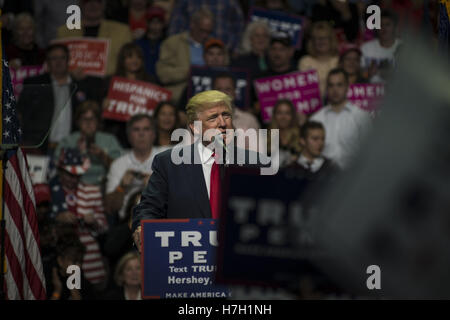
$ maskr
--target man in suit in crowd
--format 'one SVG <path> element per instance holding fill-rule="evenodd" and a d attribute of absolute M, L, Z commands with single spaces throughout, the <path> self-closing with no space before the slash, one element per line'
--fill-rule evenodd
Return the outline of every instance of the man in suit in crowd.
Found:
<path fill-rule="evenodd" d="M 200 138 L 190 145 L 175 148 L 156 155 L 153 161 L 152 168 L 153 172 L 146 187 L 142 194 L 141 201 L 133 210 L 133 222 L 134 240 L 140 249 L 140 220 L 147 219 L 213 218 L 218 218 L 222 192 L 221 183 L 226 165 L 236 163 L 248 166 L 252 164 L 251 159 L 257 159 L 253 164 L 257 167 L 268 163 L 268 159 L 264 159 L 259 153 L 251 155 L 252 151 L 240 149 L 235 149 L 232 121 L 233 110 L 231 97 L 222 92 L 215 90 L 200 92 L 190 99 L 186 108 L 189 126 L 195 136 L 200 135 Z M 183 162 L 177 161 L 177 157 L 183 157 Z M 224 144 L 217 142 L 223 139 Z M 197 125 L 201 122 L 201 128 Z M 227 152 L 221 152 L 224 148 Z"/>
<path fill-rule="evenodd" d="M 48 47 L 46 54 L 46 60 L 48 72 L 41 75 L 25 79 L 22 92 L 18 102 L 19 117 L 21 121 L 21 125 L 23 132 L 22 143 L 25 145 L 34 145 L 40 143 L 53 123 L 54 127 L 47 139 L 39 150 L 45 153 L 50 145 L 50 150 L 65 137 L 73 131 L 74 125 L 74 112 L 77 106 L 82 102 L 89 99 L 100 101 L 100 97 L 96 89 L 102 82 L 100 78 L 92 77 L 87 77 L 82 80 L 77 80 L 70 75 L 69 70 L 69 50 L 65 45 L 59 44 L 53 44 Z"/>

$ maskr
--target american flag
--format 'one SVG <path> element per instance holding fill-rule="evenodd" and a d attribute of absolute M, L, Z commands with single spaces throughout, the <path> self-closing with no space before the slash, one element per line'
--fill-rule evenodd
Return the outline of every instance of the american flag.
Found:
<path fill-rule="evenodd" d="M 0 177 L 5 179 L 3 193 L 4 199 L 4 211 L 0 213 L 4 214 L 5 226 L 4 241 L 6 268 L 3 287 L 6 299 L 11 300 L 20 300 L 46 299 L 45 282 L 40 252 L 38 226 L 34 194 L 26 160 L 21 149 L 17 148 L 6 153 L 6 168 Z M 21 131 L 16 113 L 16 104 L 9 71 L 8 63 L 0 50 L 2 67 L 1 86 L 2 92 L 1 109 L 2 115 L 1 144 L 16 144 L 20 143 Z"/>

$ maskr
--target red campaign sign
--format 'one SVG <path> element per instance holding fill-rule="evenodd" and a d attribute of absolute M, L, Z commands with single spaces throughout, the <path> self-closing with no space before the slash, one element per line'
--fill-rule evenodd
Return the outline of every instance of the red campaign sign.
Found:
<path fill-rule="evenodd" d="M 375 110 L 378 106 L 385 93 L 385 89 L 384 84 L 379 83 L 367 84 L 359 83 L 355 83 L 357 84 L 350 85 L 348 90 L 347 95 L 348 100 L 363 110 L 370 112 Z"/>
<path fill-rule="evenodd" d="M 161 101 L 169 101 L 171 97 L 171 93 L 170 91 L 153 84 L 146 82 L 128 79 L 120 77 L 112 77 L 107 97 L 109 103 L 103 112 L 103 118 L 111 119 L 121 121 L 127 121 L 133 115 L 141 113 L 145 113 L 152 115 L 157 104 Z"/>
<path fill-rule="evenodd" d="M 303 72 L 294 72 L 278 76 L 267 77 L 254 80 L 254 85 L 258 96 L 258 100 L 261 108 L 262 118 L 264 122 L 269 122 L 272 116 L 273 107 L 279 99 L 288 99 L 292 101 L 298 112 L 302 112 L 306 114 L 310 114 L 320 109 L 322 106 L 318 83 L 319 83 L 317 71 L 313 70 Z"/>
<path fill-rule="evenodd" d="M 18 99 L 23 89 L 23 83 L 25 79 L 31 77 L 43 74 L 45 71 L 45 69 L 43 65 L 34 65 L 32 66 L 23 66 L 17 69 L 11 68 L 10 69 L 10 74 L 13 87 L 16 99 Z"/>
<path fill-rule="evenodd" d="M 100 76 L 104 76 L 106 72 L 107 61 L 109 46 L 109 39 L 85 38 L 67 38 L 69 39 L 58 40 L 54 42 L 65 44 L 68 48 L 70 53 L 69 70 L 73 70 L 77 68 L 83 69 L 84 73 L 88 75 Z"/>

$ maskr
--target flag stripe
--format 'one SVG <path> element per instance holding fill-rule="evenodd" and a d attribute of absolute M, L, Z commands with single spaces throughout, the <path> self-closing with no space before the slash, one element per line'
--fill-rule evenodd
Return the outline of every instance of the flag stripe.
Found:
<path fill-rule="evenodd" d="M 11 300 L 17 300 L 22 299 L 20 295 L 19 290 L 16 284 L 17 283 L 15 279 L 13 277 L 13 273 L 8 271 L 5 275 L 5 284 L 6 288 L 9 288 L 9 290 L 6 290 L 6 299 Z M 8 259 L 8 255 L 6 255 L 6 264 L 7 270 L 10 270 L 12 266 L 11 266 Z"/>
<path fill-rule="evenodd" d="M 23 299 L 30 295 L 30 290 L 28 290 L 28 282 L 26 278 L 25 265 L 26 265 L 23 244 L 21 240 L 21 236 L 14 222 L 10 213 L 9 208 L 5 206 L 5 220 L 7 228 L 6 234 L 10 234 L 8 238 L 5 237 L 5 248 L 8 253 L 7 256 L 11 260 L 12 266 L 11 272 L 15 273 L 13 278 L 17 280 L 16 284 Z"/>
<path fill-rule="evenodd" d="M 15 192 L 14 195 L 18 203 L 22 210 L 22 214 L 24 233 L 26 236 L 26 244 L 32 254 L 33 265 L 42 270 L 42 264 L 37 260 L 40 260 L 39 236 L 36 215 L 27 215 L 26 212 L 34 212 L 35 205 L 34 204 L 34 196 L 30 196 L 29 189 L 28 191 L 21 178 L 20 180 L 15 173 L 24 171 L 18 171 L 19 169 L 16 160 L 20 162 L 20 158 L 23 158 L 23 154 L 19 151 L 12 159 L 10 162 L 15 170 L 7 170 L 6 178 L 9 184 L 13 181 L 20 181 L 21 192 Z M 25 168 L 21 168 L 21 170 L 27 170 L 26 166 Z M 40 281 L 44 281 L 43 275 Z M 21 164 L 25 164 L 23 160 Z M 31 180 L 29 182 L 31 186 Z M 36 228 L 32 228 L 33 225 Z M 33 194 L 32 190 L 31 194 Z"/>
<path fill-rule="evenodd" d="M 27 299 L 30 299 L 39 297 L 41 293 L 37 288 L 40 281 L 44 280 L 39 278 L 39 277 L 29 254 L 29 246 L 30 246 L 39 253 L 39 249 L 33 248 L 36 244 L 33 238 L 32 232 L 27 227 L 29 222 L 23 219 L 23 217 L 18 213 L 22 212 L 25 213 L 19 202 L 18 202 L 10 188 L 9 183 L 5 182 L 5 198 L 8 202 L 8 207 L 5 206 L 6 216 L 11 217 L 17 230 L 17 235 L 15 239 L 21 248 L 16 253 L 20 252 L 22 257 L 21 266 L 25 267 L 24 273 L 26 274 L 27 283 L 30 282 L 32 287 L 32 296 L 28 290 L 25 291 Z M 7 170 L 4 178 L 6 178 L 11 171 Z M 10 210 L 15 213 L 10 216 L 9 211 Z M 11 223 L 11 229 L 14 230 L 14 228 Z"/>
<path fill-rule="evenodd" d="M 0 174 L 1 179 L 4 183 L 3 195 L 4 209 L 2 213 L 6 223 L 5 242 L 5 250 L 8 269 L 6 274 L 4 287 L 6 291 L 8 299 L 46 299 L 45 282 L 39 245 L 39 235 L 34 194 L 26 160 L 20 148 L 16 147 L 6 151 L 6 170 Z M 0 124 L 1 131 L 0 142 L 14 147 L 20 144 L 21 136 L 21 130 L 16 112 L 16 102 L 12 85 L 7 61 L 4 59 L 3 48 L 0 52 L 1 58 L 1 70 L 0 85 L 2 93 L 0 99 L 1 106 L 0 111 L 2 120 Z"/>
<path fill-rule="evenodd" d="M 23 299 L 24 295 L 23 290 L 23 275 L 22 271 L 20 267 L 22 265 L 19 260 L 13 248 L 8 231 L 5 231 L 5 249 L 6 259 L 9 265 L 6 274 L 6 278 L 11 279 L 15 282 L 15 289 L 13 288 L 7 290 L 9 299 Z M 9 289 L 9 281 L 7 281 L 6 284 Z M 6 213 L 5 216 L 6 219 Z"/>

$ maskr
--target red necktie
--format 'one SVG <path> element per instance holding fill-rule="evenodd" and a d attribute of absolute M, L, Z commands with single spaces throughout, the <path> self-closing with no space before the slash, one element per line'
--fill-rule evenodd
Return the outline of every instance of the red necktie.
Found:
<path fill-rule="evenodd" d="M 212 166 L 210 178 L 210 205 L 213 219 L 217 219 L 219 217 L 220 203 L 220 177 L 219 166 L 216 161 L 215 157 L 215 153 L 213 153 L 214 162 Z"/>

